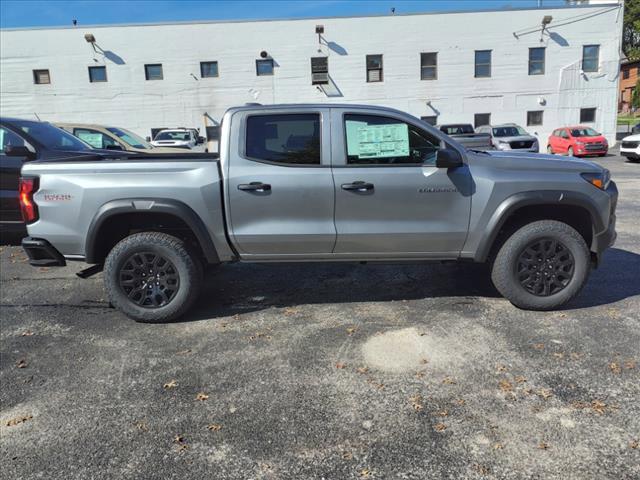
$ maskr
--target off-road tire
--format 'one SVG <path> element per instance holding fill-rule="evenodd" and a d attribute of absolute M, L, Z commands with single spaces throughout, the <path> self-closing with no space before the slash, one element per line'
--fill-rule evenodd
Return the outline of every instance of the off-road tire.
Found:
<path fill-rule="evenodd" d="M 565 304 L 578 294 L 587 280 L 591 267 L 589 250 L 583 237 L 572 227 L 562 222 L 551 220 L 544 220 L 530 223 L 515 231 L 504 243 L 499 250 L 492 265 L 491 277 L 494 285 L 499 292 L 514 305 L 522 309 L 535 310 L 553 310 Z M 563 289 L 546 296 L 538 296 L 528 291 L 520 282 L 517 271 L 519 260 L 527 247 L 538 241 L 548 239 L 555 240 L 571 253 L 573 260 L 573 274 L 571 278 Z"/>
<path fill-rule="evenodd" d="M 135 321 L 145 323 L 164 323 L 173 321 L 187 312 L 199 295 L 203 278 L 202 265 L 197 256 L 183 241 L 173 236 L 159 232 L 142 232 L 126 237 L 115 246 L 107 256 L 104 267 L 104 283 L 109 300 L 113 306 Z M 174 295 L 166 305 L 148 308 L 139 305 L 129 299 L 120 284 L 120 275 L 125 262 L 137 253 L 152 252 L 162 256 L 172 264 L 179 278 L 179 284 Z"/>

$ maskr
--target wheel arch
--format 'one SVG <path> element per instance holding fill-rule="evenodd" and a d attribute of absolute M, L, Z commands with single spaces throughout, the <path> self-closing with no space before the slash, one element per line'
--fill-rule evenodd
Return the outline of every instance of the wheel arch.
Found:
<path fill-rule="evenodd" d="M 595 234 L 605 228 L 596 206 L 588 196 L 579 192 L 547 191 L 520 192 L 505 199 L 494 212 L 486 226 L 485 233 L 478 246 L 473 260 L 480 262 L 485 262 L 499 248 L 502 243 L 514 230 L 524 224 L 543 219 L 561 221 L 568 224 L 577 230 L 583 237 L 590 248 Z"/>
<path fill-rule="evenodd" d="M 90 263 L 102 263 L 110 250 L 116 243 L 138 227 L 143 226 L 152 230 L 157 225 L 167 225 L 171 228 L 178 229 L 193 239 L 207 263 L 219 263 L 219 257 L 211 237 L 203 221 L 194 210 L 184 203 L 174 199 L 156 198 L 127 198 L 110 201 L 102 205 L 92 219 L 85 239 L 85 262 Z M 142 220 L 142 225 L 136 224 Z"/>

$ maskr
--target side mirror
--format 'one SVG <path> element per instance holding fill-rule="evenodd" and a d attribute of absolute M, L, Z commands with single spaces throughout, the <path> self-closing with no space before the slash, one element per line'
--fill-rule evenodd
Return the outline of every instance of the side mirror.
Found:
<path fill-rule="evenodd" d="M 6 145 L 4 149 L 5 155 L 12 157 L 24 157 L 30 159 L 36 159 L 36 154 L 30 150 L 25 146 L 20 146 Z"/>
<path fill-rule="evenodd" d="M 202 136 L 198 136 L 197 139 L 197 143 L 199 144 L 203 144 L 205 142 L 205 138 Z"/>
<path fill-rule="evenodd" d="M 458 167 L 463 165 L 463 160 L 461 154 L 456 150 L 452 148 L 446 147 L 437 151 L 435 166 L 439 168 L 453 168 Z"/>
<path fill-rule="evenodd" d="M 149 136 L 148 136 L 144 139 L 148 142 L 152 141 L 151 140 L 151 137 Z"/>
<path fill-rule="evenodd" d="M 106 149 L 109 150 L 123 151 L 124 150 L 122 146 L 120 145 L 115 144 L 111 144 L 106 146 Z"/>

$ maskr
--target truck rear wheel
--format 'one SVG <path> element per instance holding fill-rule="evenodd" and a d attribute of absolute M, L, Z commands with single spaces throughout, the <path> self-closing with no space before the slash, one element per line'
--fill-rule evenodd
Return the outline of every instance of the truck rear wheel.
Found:
<path fill-rule="evenodd" d="M 105 287 L 110 301 L 115 307 L 134 320 L 146 323 L 158 323 L 169 322 L 178 318 L 189 309 L 197 298 L 200 291 L 202 280 L 202 267 L 196 256 L 191 253 L 183 241 L 168 234 L 157 232 L 143 232 L 126 237 L 113 248 L 107 257 L 104 270 Z"/>
<path fill-rule="evenodd" d="M 531 223 L 522 227 L 510 236 L 499 250 L 492 267 L 492 281 L 499 292 L 513 304 L 520 308 L 534 310 L 553 310 L 566 303 L 579 293 L 588 278 L 590 267 L 590 255 L 589 250 L 582 236 L 570 226 L 559 221 L 545 220 Z"/>

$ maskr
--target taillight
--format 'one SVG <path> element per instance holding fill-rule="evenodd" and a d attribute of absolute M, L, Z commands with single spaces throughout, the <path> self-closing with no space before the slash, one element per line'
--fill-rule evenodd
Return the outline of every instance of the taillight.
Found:
<path fill-rule="evenodd" d="M 19 181 L 19 200 L 22 217 L 25 223 L 32 223 L 38 219 L 38 210 L 33 198 L 34 193 L 38 190 L 38 177 L 21 177 Z"/>

